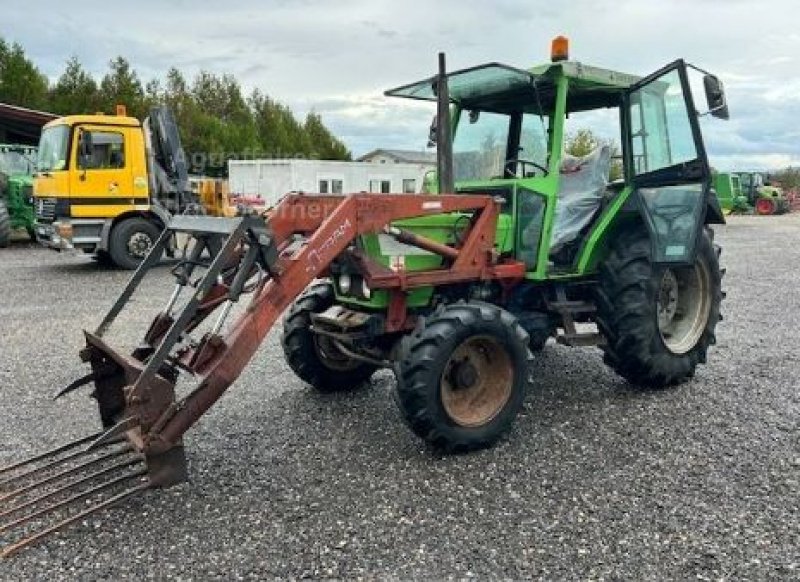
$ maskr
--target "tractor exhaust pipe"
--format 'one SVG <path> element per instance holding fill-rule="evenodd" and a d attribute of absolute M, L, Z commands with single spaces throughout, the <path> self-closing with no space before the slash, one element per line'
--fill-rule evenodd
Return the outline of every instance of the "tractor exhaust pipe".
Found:
<path fill-rule="evenodd" d="M 454 182 L 451 120 L 450 113 L 450 98 L 446 67 L 446 58 L 445 53 L 439 52 L 439 68 L 438 77 L 434 86 L 437 98 L 437 121 L 436 128 L 438 185 L 440 194 L 455 192 Z"/>

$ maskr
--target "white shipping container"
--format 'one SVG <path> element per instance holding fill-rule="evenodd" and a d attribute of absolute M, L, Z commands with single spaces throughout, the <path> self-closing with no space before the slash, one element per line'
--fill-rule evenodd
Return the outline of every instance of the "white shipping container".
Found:
<path fill-rule="evenodd" d="M 327 161 L 293 159 L 278 159 L 274 160 L 230 160 L 228 164 L 230 195 L 260 196 L 269 207 L 289 192 L 320 193 L 352 193 L 365 192 L 388 193 L 420 193 L 425 174 L 432 169 L 430 165 L 401 163 L 379 164 L 368 162 Z"/>

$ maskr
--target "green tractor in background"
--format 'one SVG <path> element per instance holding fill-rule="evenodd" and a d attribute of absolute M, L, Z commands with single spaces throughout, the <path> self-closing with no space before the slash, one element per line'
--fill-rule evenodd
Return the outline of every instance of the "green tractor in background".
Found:
<path fill-rule="evenodd" d="M 33 176 L 37 151 L 35 147 L 20 145 L 0 144 L 0 247 L 8 246 L 13 230 L 25 228 L 31 239 L 35 240 L 34 224 L 35 218 L 32 200 Z"/>
<path fill-rule="evenodd" d="M 784 214 L 790 210 L 790 204 L 781 188 L 771 183 L 770 174 L 759 172 L 739 172 L 735 174 L 740 180 L 742 193 L 749 205 L 753 207 L 756 214 L 767 215 Z"/>
<path fill-rule="evenodd" d="M 741 182 L 739 175 L 731 173 L 720 173 L 718 172 L 713 175 L 713 187 L 720 205 L 725 214 L 738 213 L 750 213 L 752 210 L 747 198 L 742 191 Z"/>

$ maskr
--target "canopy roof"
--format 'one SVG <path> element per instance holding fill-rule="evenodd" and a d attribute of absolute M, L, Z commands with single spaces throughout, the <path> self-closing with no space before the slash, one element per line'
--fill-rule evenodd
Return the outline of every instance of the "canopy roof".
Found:
<path fill-rule="evenodd" d="M 452 72 L 447 75 L 451 102 L 467 109 L 476 109 L 503 112 L 516 112 L 520 111 L 546 114 L 553 109 L 559 75 L 569 79 L 568 112 L 618 106 L 621 93 L 640 79 L 636 76 L 585 65 L 574 61 L 547 64 L 526 70 L 495 62 Z M 421 81 L 386 91 L 386 95 L 420 100 L 435 101 L 437 77 L 435 76 Z"/>

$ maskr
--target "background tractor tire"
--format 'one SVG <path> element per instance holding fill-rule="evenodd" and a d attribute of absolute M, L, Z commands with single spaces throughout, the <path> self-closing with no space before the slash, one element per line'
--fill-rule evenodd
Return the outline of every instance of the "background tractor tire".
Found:
<path fill-rule="evenodd" d="M 396 399 L 405 421 L 416 434 L 437 448 L 449 452 L 463 452 L 486 447 L 494 443 L 509 429 L 522 405 L 526 390 L 531 381 L 529 367 L 533 357 L 528 346 L 528 335 L 512 314 L 494 305 L 478 302 L 460 302 L 439 309 L 420 323 L 417 329 L 402 340 L 395 371 L 397 378 Z"/>
<path fill-rule="evenodd" d="M 282 344 L 286 361 L 297 376 L 321 393 L 329 393 L 353 390 L 366 382 L 376 370 L 375 366 L 355 360 L 341 353 L 330 340 L 311 331 L 311 315 L 323 312 L 333 305 L 335 300 L 333 287 L 329 282 L 312 284 L 295 302 L 284 319 L 283 326 Z"/>
<path fill-rule="evenodd" d="M 10 217 L 4 200 L 0 200 L 0 248 L 7 247 L 10 243 L 11 233 L 12 231 Z"/>
<path fill-rule="evenodd" d="M 141 217 L 126 218 L 114 226 L 110 236 L 108 253 L 115 266 L 127 270 L 134 270 L 140 265 L 161 234 L 161 230 L 158 225 L 151 221 Z"/>
<path fill-rule="evenodd" d="M 765 216 L 777 214 L 777 205 L 776 201 L 771 198 L 760 198 L 756 201 L 755 208 L 755 212 L 759 215 Z"/>
<path fill-rule="evenodd" d="M 623 233 L 614 243 L 609 257 L 601 267 L 599 284 L 596 294 L 598 326 L 607 341 L 603 348 L 605 363 L 634 385 L 653 388 L 660 388 L 676 384 L 693 376 L 697 365 L 706 362 L 707 350 L 716 342 L 715 329 L 720 319 L 720 304 L 723 297 L 719 261 L 720 248 L 713 244 L 713 231 L 706 228 L 698 239 L 695 264 L 682 270 L 652 264 L 650 239 L 644 227 Z M 682 280 L 685 288 L 679 288 Z"/>

